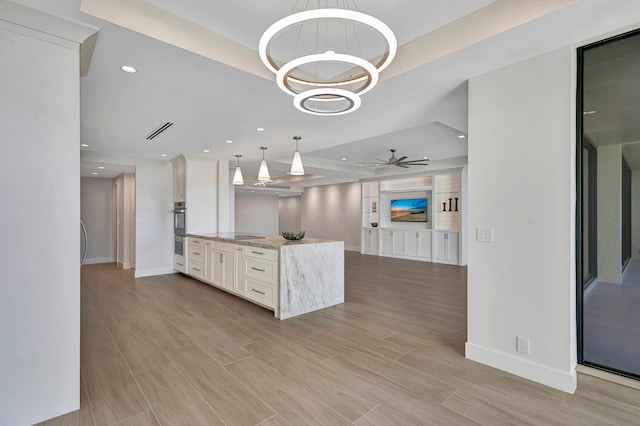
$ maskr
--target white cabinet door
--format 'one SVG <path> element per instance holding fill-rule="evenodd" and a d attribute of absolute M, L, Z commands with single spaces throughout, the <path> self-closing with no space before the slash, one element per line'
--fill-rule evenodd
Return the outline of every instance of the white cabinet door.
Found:
<path fill-rule="evenodd" d="M 397 231 L 392 231 L 393 245 L 393 254 L 397 256 L 402 256 L 406 254 L 406 243 L 407 231 Z"/>
<path fill-rule="evenodd" d="M 406 255 L 412 257 L 417 257 L 418 255 L 419 235 L 420 237 L 419 231 L 406 231 L 405 235 L 405 239 Z"/>
<path fill-rule="evenodd" d="M 174 189 L 174 202 L 182 202 L 186 201 L 186 164 L 184 163 L 174 165 L 174 171 L 173 169 L 174 177 L 173 181 Z"/>
<path fill-rule="evenodd" d="M 459 233 L 451 231 L 436 231 L 436 261 L 439 263 L 458 264 L 458 248 L 459 244 L 458 239 Z"/>
<path fill-rule="evenodd" d="M 432 256 L 432 231 L 418 231 L 417 246 L 417 257 L 424 260 L 431 260 Z"/>
<path fill-rule="evenodd" d="M 378 254 L 378 229 L 364 228 L 362 232 L 362 253 L 371 254 Z"/>
<path fill-rule="evenodd" d="M 235 255 L 235 251 L 225 251 L 217 249 L 215 247 L 211 252 L 209 265 L 211 282 L 216 285 L 231 291 L 235 291 L 235 276 L 236 272 Z"/>
<path fill-rule="evenodd" d="M 382 243 L 382 255 L 397 257 L 398 256 L 404 256 L 406 253 L 406 248 L 405 244 L 407 231 L 391 230 L 386 229 L 381 231 Z"/>
<path fill-rule="evenodd" d="M 382 255 L 386 255 L 389 256 L 393 255 L 393 235 L 394 231 L 385 229 L 381 231 L 381 236 L 382 240 L 381 245 L 381 249 Z"/>

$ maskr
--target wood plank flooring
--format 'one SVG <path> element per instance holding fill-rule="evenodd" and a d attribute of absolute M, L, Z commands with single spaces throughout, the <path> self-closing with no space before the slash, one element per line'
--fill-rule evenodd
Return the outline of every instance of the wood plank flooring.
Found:
<path fill-rule="evenodd" d="M 580 374 L 576 395 L 569 395 L 468 360 L 462 355 L 466 336 L 466 268 L 362 255 L 345 252 L 346 303 L 285 321 L 276 320 L 271 312 L 180 274 L 134 279 L 132 272 L 119 270 L 112 264 L 82 266 L 81 409 L 42 424 L 49 425 L 230 425 L 361 425 L 505 425 L 509 424 L 606 425 L 640 424 L 640 391 Z"/>

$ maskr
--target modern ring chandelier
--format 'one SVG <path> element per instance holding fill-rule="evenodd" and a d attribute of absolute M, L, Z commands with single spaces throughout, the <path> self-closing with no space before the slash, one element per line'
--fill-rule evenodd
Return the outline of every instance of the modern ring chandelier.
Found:
<path fill-rule="evenodd" d="M 308 114 L 328 116 L 347 114 L 358 109 L 361 104 L 360 96 L 374 88 L 379 79 L 379 73 L 391 63 L 397 51 L 397 42 L 394 34 L 388 26 L 378 19 L 358 11 L 344 8 L 321 8 L 318 1 L 318 8 L 294 13 L 272 24 L 263 34 L 259 43 L 260 58 L 267 68 L 276 74 L 276 81 L 281 90 L 294 97 L 293 102 L 297 109 Z M 372 52 L 369 46 L 363 44 L 371 41 L 382 44 L 383 50 Z M 348 7 L 349 0 L 335 0 Z M 285 60 L 284 56 L 293 56 Z M 307 49 L 304 54 L 299 51 Z"/>

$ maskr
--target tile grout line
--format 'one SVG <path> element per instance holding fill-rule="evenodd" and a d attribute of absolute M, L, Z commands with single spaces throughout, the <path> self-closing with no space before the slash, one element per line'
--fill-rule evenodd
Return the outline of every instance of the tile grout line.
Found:
<path fill-rule="evenodd" d="M 134 381 L 138 389 L 141 393 L 147 404 L 148 408 L 157 420 L 157 417 L 148 399 L 142 389 L 136 377 L 133 373 L 122 352 L 119 346 L 110 331 L 108 326 L 106 327 L 107 333 L 108 333 L 119 352 L 120 356 L 125 364 L 129 370 Z M 118 420 L 121 421 L 133 417 L 143 412 L 136 413 L 129 417 L 124 419 Z"/>
<path fill-rule="evenodd" d="M 456 388 L 451 395 L 448 396 L 440 405 L 442 406 L 452 397 L 457 393 L 460 388 Z M 448 408 L 447 406 L 446 408 Z"/>
<path fill-rule="evenodd" d="M 87 401 L 88 406 L 89 404 L 89 408 L 91 415 L 92 421 L 95 426 L 96 423 L 93 408 L 91 403 L 91 399 L 89 395 L 89 392 L 84 379 L 84 375 L 82 373 L 82 366 L 81 368 L 81 384 L 80 382 L 81 387 L 84 387 L 84 390 L 86 395 Z M 84 425 L 80 425 L 78 426 L 82 426 Z M 82 393 L 82 388 L 81 391 Z"/>
<path fill-rule="evenodd" d="M 369 410 L 365 413 L 352 422 L 354 424 L 360 420 L 361 419 L 368 415 L 368 414 L 372 412 L 382 405 L 382 403 L 378 403 L 376 406 Z"/>

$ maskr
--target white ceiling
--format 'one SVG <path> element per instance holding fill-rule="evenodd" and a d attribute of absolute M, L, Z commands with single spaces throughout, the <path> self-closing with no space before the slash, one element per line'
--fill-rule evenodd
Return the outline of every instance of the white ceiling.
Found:
<path fill-rule="evenodd" d="M 81 177 L 102 178 L 112 179 L 124 173 L 135 173 L 135 166 L 134 166 L 89 161 L 81 161 Z"/>
<path fill-rule="evenodd" d="M 294 183 L 301 186 L 347 181 L 389 172 L 362 168 L 358 165 L 374 157 L 387 158 L 390 147 L 411 158 L 432 157 L 432 166 L 465 156 L 467 144 L 474 140 L 458 140 L 457 134 L 467 134 L 467 79 L 500 67 L 640 21 L 640 3 L 636 0 L 500 0 L 495 2 L 484 0 L 451 1 L 437 0 L 362 1 L 357 4 L 360 10 L 384 21 L 395 32 L 401 45 L 394 64 L 382 73 L 379 85 L 363 97 L 363 106 L 354 113 L 338 117 L 315 117 L 294 110 L 290 97 L 276 87 L 273 77 L 260 62 L 255 51 L 260 35 L 272 23 L 290 13 L 297 1 L 258 2 L 247 0 L 184 0 L 179 2 L 164 0 L 82 0 L 83 9 L 118 23 L 114 24 L 80 12 L 81 0 L 22 0 L 18 2 L 99 27 L 100 31 L 88 76 L 81 78 L 81 139 L 90 146 L 86 150 L 164 160 L 182 154 L 228 159 L 235 166 L 234 153 L 243 155 L 241 163 L 246 178 L 256 173 L 261 155 L 260 146 L 269 146 L 266 156 L 273 176 L 285 176 L 294 148 L 293 135 L 303 136 L 300 146 L 307 172 L 322 177 Z M 144 137 L 167 120 L 176 124 L 151 142 Z M 125 64 L 137 67 L 138 74 L 124 74 L 118 67 Z M 333 6 L 329 0 L 320 3 Z"/>

